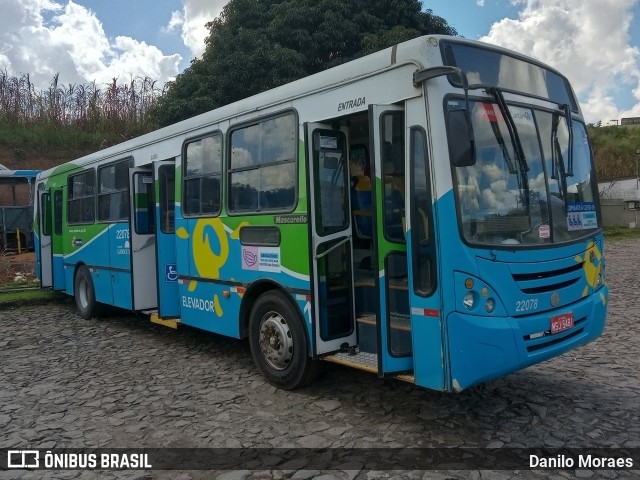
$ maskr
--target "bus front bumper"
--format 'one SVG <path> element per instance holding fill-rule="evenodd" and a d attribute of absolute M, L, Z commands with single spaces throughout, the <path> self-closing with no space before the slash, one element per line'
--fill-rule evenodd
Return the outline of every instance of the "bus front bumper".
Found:
<path fill-rule="evenodd" d="M 600 336 L 604 328 L 607 309 L 608 289 L 605 285 L 592 295 L 570 305 L 550 311 L 519 317 L 484 317 L 454 312 L 448 316 L 447 321 L 450 367 L 449 390 L 460 391 L 473 385 L 497 378 L 559 355 L 567 351 L 594 340 Z M 573 314 L 574 322 L 573 327 L 555 334 L 550 334 L 550 324 L 552 318 L 569 313 Z"/>

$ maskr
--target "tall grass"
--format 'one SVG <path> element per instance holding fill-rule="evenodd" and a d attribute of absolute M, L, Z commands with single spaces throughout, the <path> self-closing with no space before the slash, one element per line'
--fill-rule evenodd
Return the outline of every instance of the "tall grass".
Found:
<path fill-rule="evenodd" d="M 150 109 L 164 93 L 164 87 L 160 88 L 155 81 L 147 77 L 132 78 L 128 83 L 120 83 L 114 78 L 110 84 L 99 85 L 94 82 L 87 84 L 62 84 L 57 73 L 47 89 L 37 90 L 29 75 L 11 76 L 5 70 L 0 72 L 0 143 L 18 147 L 26 147 L 42 150 L 53 148 L 78 149 L 90 149 L 110 145 L 155 129 L 156 125 L 148 113 Z"/>
<path fill-rule="evenodd" d="M 636 151 L 640 150 L 640 127 L 634 126 L 619 126 L 597 127 L 589 126 L 589 133 L 596 161 L 596 171 L 598 180 L 607 180 L 635 176 L 637 162 L 640 158 Z"/>

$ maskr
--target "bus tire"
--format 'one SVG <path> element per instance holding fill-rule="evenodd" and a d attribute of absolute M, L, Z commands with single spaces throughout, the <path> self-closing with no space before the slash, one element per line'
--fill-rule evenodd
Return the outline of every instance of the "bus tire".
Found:
<path fill-rule="evenodd" d="M 269 383 L 285 390 L 290 390 L 301 387 L 311 382 L 317 374 L 319 367 L 319 362 L 311 359 L 303 321 L 298 311 L 281 291 L 274 290 L 263 293 L 257 300 L 251 311 L 249 322 L 249 341 L 254 362 L 260 371 Z"/>
<path fill-rule="evenodd" d="M 87 319 L 93 318 L 99 316 L 99 305 L 96 301 L 95 296 L 95 291 L 92 279 L 89 270 L 86 266 L 82 265 L 77 270 L 74 282 L 74 295 L 77 308 L 79 313 L 82 318 Z"/>

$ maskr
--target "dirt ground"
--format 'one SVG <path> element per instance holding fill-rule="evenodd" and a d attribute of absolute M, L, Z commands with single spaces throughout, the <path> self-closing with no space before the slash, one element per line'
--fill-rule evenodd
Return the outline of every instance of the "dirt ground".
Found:
<path fill-rule="evenodd" d="M 0 164 L 10 169 L 29 169 L 42 170 L 50 168 L 83 155 L 88 152 L 54 150 L 45 152 L 33 151 L 0 144 Z M 35 260 L 33 252 L 24 253 L 19 255 L 0 251 L 0 285 L 24 280 L 30 281 L 35 279 Z"/>
<path fill-rule="evenodd" d="M 61 164 L 88 153 L 84 151 L 58 150 L 53 150 L 44 152 L 12 147 L 4 144 L 0 144 L 0 163 L 9 169 L 27 169 L 44 170 Z"/>
<path fill-rule="evenodd" d="M 22 281 L 32 281 L 36 279 L 35 270 L 35 255 L 33 251 L 20 254 L 0 254 L 0 285 Z"/>

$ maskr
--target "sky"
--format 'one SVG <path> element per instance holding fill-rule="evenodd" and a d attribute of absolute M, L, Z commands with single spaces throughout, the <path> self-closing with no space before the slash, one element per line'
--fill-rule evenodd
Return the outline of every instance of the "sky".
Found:
<path fill-rule="evenodd" d="M 162 84 L 172 79 L 190 65 L 191 60 L 202 55 L 207 32 L 205 24 L 219 15 L 227 0 L 0 0 L 0 70 L 14 77 L 27 74 L 37 87 L 46 89 L 57 72 L 63 84 L 108 83 L 117 78 L 119 82 L 128 82 L 131 78 L 148 77 Z M 423 0 L 423 7 L 442 17 L 463 36 L 512 49 L 551 65 L 569 78 L 578 96 L 587 121 L 611 124 L 623 117 L 640 116 L 640 0 Z"/>

